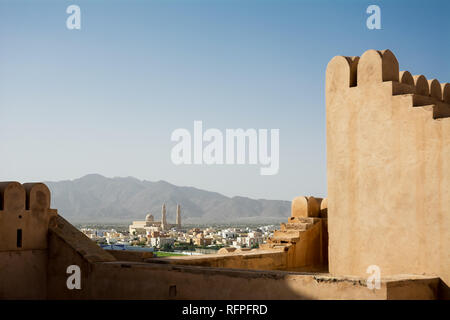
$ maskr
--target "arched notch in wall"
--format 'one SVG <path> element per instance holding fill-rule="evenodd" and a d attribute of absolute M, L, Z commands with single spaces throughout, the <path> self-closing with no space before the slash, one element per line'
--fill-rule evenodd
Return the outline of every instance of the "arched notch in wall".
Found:
<path fill-rule="evenodd" d="M 414 86 L 414 80 L 410 72 L 408 71 L 400 71 L 399 74 L 399 82 L 400 82 L 407 85 Z"/>
<path fill-rule="evenodd" d="M 357 85 L 368 85 L 376 83 L 380 83 L 386 81 L 399 81 L 399 64 L 394 54 L 389 50 L 385 50 L 379 51 L 371 49 L 366 51 L 361 57 L 358 64 L 357 79 L 358 77 Z"/>
<path fill-rule="evenodd" d="M 428 80 L 429 88 L 429 95 L 433 98 L 439 101 L 443 100 L 442 99 L 442 89 L 440 84 L 438 80 L 436 79 L 431 79 L 433 80 Z"/>
<path fill-rule="evenodd" d="M 296 217 L 318 217 L 320 214 L 320 204 L 322 200 L 321 198 L 316 198 L 312 196 L 307 197 L 303 196 L 300 196 L 293 199 L 291 205 L 291 218 Z"/>
<path fill-rule="evenodd" d="M 443 101 L 450 104 L 450 83 L 441 83 L 442 98 L 440 99 Z"/>
<path fill-rule="evenodd" d="M 46 185 L 42 183 L 26 183 L 23 185 L 26 191 L 26 209 L 34 211 L 41 211 L 50 209 L 50 204 L 51 198 L 50 191 Z"/>
<path fill-rule="evenodd" d="M 26 209 L 25 208 L 26 196 L 24 187 L 18 182 L 11 181 L 13 182 L 0 182 L 0 196 L 1 210 L 6 211 L 16 211 L 18 212 Z"/>
<path fill-rule="evenodd" d="M 326 92 L 336 92 L 342 89 L 356 86 L 357 82 L 357 68 L 359 60 L 359 57 L 354 57 L 336 56 L 328 63 L 326 71 Z"/>
<path fill-rule="evenodd" d="M 416 94 L 426 96 L 428 96 L 430 91 L 429 90 L 429 84 L 425 76 L 421 75 L 415 75 L 413 76 Z"/>

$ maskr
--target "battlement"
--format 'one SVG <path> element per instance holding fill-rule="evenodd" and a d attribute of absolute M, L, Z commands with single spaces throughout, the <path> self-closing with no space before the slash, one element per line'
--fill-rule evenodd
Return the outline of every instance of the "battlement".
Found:
<path fill-rule="evenodd" d="M 326 74 L 327 171 L 328 195 L 329 269 L 332 274 L 365 275 L 369 265 L 377 265 L 384 275 L 402 274 L 406 273 L 438 275 L 448 285 L 450 281 L 449 264 L 450 240 L 448 236 L 450 199 L 450 86 L 435 79 L 428 80 L 424 75 L 413 75 L 407 71 L 399 71 L 398 61 L 391 51 L 368 50 L 360 57 L 335 57 L 328 63 Z"/>
<path fill-rule="evenodd" d="M 57 210 L 50 208 L 50 192 L 46 185 L 42 183 L 29 183 L 21 184 L 17 182 L 0 182 L 0 251 L 10 251 L 36 249 L 43 249 L 47 248 L 47 234 L 50 217 L 57 215 Z"/>
<path fill-rule="evenodd" d="M 392 96 L 402 95 L 406 95 L 409 106 L 414 107 L 423 107 L 428 111 L 432 111 L 433 119 L 444 118 L 450 117 L 450 83 L 441 83 L 436 79 L 428 80 L 424 75 L 413 75 L 407 71 L 399 71 L 399 64 L 394 54 L 389 50 L 368 50 L 360 57 L 353 57 L 335 56 L 328 64 L 326 74 L 326 83 L 327 101 L 335 99 L 335 95 L 339 95 L 348 90 L 363 89 L 364 94 L 369 90 L 377 90 L 385 88 Z"/>

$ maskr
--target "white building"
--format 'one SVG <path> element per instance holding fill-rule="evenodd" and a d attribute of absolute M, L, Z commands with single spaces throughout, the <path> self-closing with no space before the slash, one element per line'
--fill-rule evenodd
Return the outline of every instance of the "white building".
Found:
<path fill-rule="evenodd" d="M 224 229 L 226 230 L 222 230 L 222 238 L 230 239 L 232 238 L 236 238 L 236 234 L 237 235 L 235 230 L 229 229 Z"/>
<path fill-rule="evenodd" d="M 166 216 L 166 207 L 163 203 L 161 217 L 161 221 L 155 221 L 152 214 L 147 214 L 145 221 L 134 221 L 129 227 L 129 233 L 136 235 L 145 235 L 149 231 L 160 231 L 169 230 L 173 228 L 177 229 L 177 230 L 181 228 L 181 206 L 177 204 L 177 209 L 176 224 L 171 224 L 167 223 Z"/>
<path fill-rule="evenodd" d="M 153 247 L 160 248 L 167 244 L 172 245 L 174 244 L 174 240 L 173 238 L 165 237 L 152 237 L 154 238 L 150 238 L 150 245 Z"/>

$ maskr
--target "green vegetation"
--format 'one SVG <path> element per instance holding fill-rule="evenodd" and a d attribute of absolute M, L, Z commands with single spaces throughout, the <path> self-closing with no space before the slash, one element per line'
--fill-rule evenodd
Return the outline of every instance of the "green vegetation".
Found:
<path fill-rule="evenodd" d="M 158 251 L 153 253 L 157 256 L 155 257 L 160 257 L 177 256 L 183 256 L 183 254 L 171 252 Z"/>

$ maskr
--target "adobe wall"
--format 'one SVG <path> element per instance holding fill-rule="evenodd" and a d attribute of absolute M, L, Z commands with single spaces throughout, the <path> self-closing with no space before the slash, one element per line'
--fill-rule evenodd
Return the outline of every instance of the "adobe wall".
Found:
<path fill-rule="evenodd" d="M 76 251 L 70 243 L 61 238 L 59 234 L 52 232 L 49 247 L 51 254 L 49 258 L 48 299 L 198 299 L 202 300 L 219 299 L 287 299 L 389 299 L 437 299 L 439 278 L 426 277 L 408 278 L 396 278 L 383 280 L 379 290 L 367 288 L 365 278 L 342 278 L 316 274 L 305 274 L 294 272 L 221 268 L 125 261 L 88 261 L 85 251 L 79 248 Z M 68 290 L 66 285 L 67 275 L 64 270 L 71 264 L 78 264 L 81 269 L 81 290 Z"/>
<path fill-rule="evenodd" d="M 300 240 L 293 245 L 288 252 L 287 270 L 308 271 L 323 270 L 327 268 L 324 266 L 322 242 L 323 227 L 322 220 L 313 225 L 312 228 L 301 234 Z"/>
<path fill-rule="evenodd" d="M 108 262 L 91 264 L 91 272 L 87 281 L 87 295 L 83 298 L 96 299 L 195 299 L 204 300 L 221 299 L 225 300 L 236 299 L 297 299 L 370 299 L 403 299 L 407 297 L 413 299 L 436 299 L 439 279 L 435 278 L 420 278 L 412 280 L 398 279 L 383 281 L 379 290 L 367 288 L 364 278 L 331 278 L 326 276 L 283 272 L 284 271 L 261 271 L 184 266 L 162 265 L 150 263 Z M 60 299 L 65 299 L 65 291 L 54 296 Z"/>
<path fill-rule="evenodd" d="M 322 221 L 319 221 L 308 231 L 307 236 L 301 237 L 299 242 L 296 243 L 292 251 L 289 251 L 290 254 L 288 262 L 288 269 L 304 269 L 304 271 L 310 271 L 314 270 L 314 268 L 323 266 L 322 251 Z"/>
<path fill-rule="evenodd" d="M 412 76 L 408 71 L 400 72 L 397 60 L 389 50 L 383 51 L 368 50 L 360 57 L 334 57 L 328 65 L 326 75 L 327 157 L 329 240 L 329 260 L 330 272 L 337 275 L 366 275 L 368 265 L 379 265 L 382 276 L 407 273 L 437 275 L 449 286 L 450 282 L 450 131 L 450 85 L 427 79 L 422 76 Z"/>
<path fill-rule="evenodd" d="M 260 270 L 283 270 L 287 269 L 288 263 L 288 252 L 283 248 L 278 250 L 264 250 L 254 249 L 250 251 L 239 251 L 227 254 L 212 254 L 197 256 L 178 256 L 159 258 L 151 258 L 145 261 L 153 263 L 198 266 L 220 268 L 249 269 Z"/>
<path fill-rule="evenodd" d="M 92 264 L 100 262 L 109 262 L 117 260 L 111 254 L 101 248 L 94 242 L 59 215 L 51 219 L 49 223 L 48 245 L 47 296 L 48 299 L 85 299 L 90 297 L 87 284 L 91 280 Z M 75 265 L 79 267 L 81 272 L 81 290 L 69 290 L 67 287 L 67 280 L 69 276 L 67 269 L 70 265 Z M 114 277 L 118 275 L 111 275 Z"/>
<path fill-rule="evenodd" d="M 248 270 L 231 268 L 165 264 L 150 262 L 165 259 L 143 258 L 146 262 L 136 262 L 137 255 L 132 255 L 132 261 L 118 261 L 108 252 L 102 249 L 60 216 L 50 219 L 49 228 L 48 255 L 47 298 L 54 299 L 223 299 L 306 299 L 437 299 L 439 278 L 427 277 L 398 277 L 383 280 L 379 290 L 367 288 L 365 278 L 332 277 L 322 274 L 310 274 L 295 272 L 260 270 Z M 81 270 L 81 290 L 68 290 L 66 283 L 68 276 L 66 272 L 67 266 L 77 264 Z M 207 259 L 209 266 L 216 259 Z M 255 257 L 262 255 L 255 250 Z M 125 253 L 121 256 L 127 258 L 129 254 Z M 259 259 L 249 259 L 255 261 Z"/>
<path fill-rule="evenodd" d="M 0 251 L 18 251 L 34 249 L 47 249 L 47 234 L 48 222 L 51 216 L 56 215 L 56 210 L 50 209 L 50 192 L 44 184 L 38 183 L 21 184 L 17 182 L 0 182 Z"/>
<path fill-rule="evenodd" d="M 0 251 L 0 299 L 46 299 L 47 267 L 47 250 L 24 250 L 20 251 Z"/>
<path fill-rule="evenodd" d="M 50 193 L 47 187 L 40 183 L 21 184 L 17 182 L 1 182 L 0 187 L 0 299 L 46 299 L 47 265 L 47 235 L 49 218 L 57 214 L 55 210 L 50 209 Z"/>
<path fill-rule="evenodd" d="M 142 251 L 120 250 L 114 250 L 106 249 L 105 251 L 113 256 L 116 260 L 123 261 L 145 262 L 148 259 L 154 257 L 153 252 Z"/>
<path fill-rule="evenodd" d="M 287 270 L 297 271 L 324 272 L 328 272 L 328 242 L 327 219 L 327 199 L 311 197 L 300 196 L 293 199 L 291 210 L 291 216 L 286 223 L 282 223 L 280 230 L 276 230 L 273 236 L 269 239 L 267 244 L 263 244 L 262 247 L 268 247 L 284 245 L 288 245 L 288 251 Z"/>

